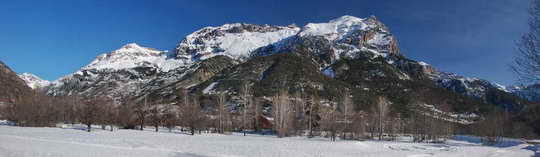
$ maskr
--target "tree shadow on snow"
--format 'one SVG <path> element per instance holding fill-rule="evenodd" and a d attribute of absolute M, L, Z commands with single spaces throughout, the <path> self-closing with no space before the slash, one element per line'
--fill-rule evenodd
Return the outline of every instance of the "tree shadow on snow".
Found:
<path fill-rule="evenodd" d="M 185 153 L 181 152 L 177 152 L 173 154 L 173 157 L 209 157 L 207 156 L 202 155 L 191 153 Z"/>
<path fill-rule="evenodd" d="M 487 146 L 502 148 L 511 147 L 523 144 L 523 141 L 510 139 L 502 139 L 504 140 L 496 144 L 490 145 L 484 145 Z M 482 139 L 478 137 L 470 136 L 455 136 L 454 135 L 453 140 L 457 141 L 461 141 L 469 143 L 478 144 L 483 145 Z"/>
<path fill-rule="evenodd" d="M 524 149 L 529 150 L 535 152 L 535 154 L 531 157 L 540 157 L 540 145 L 535 145 L 537 146 L 529 146 L 522 149 Z"/>
<path fill-rule="evenodd" d="M 74 130 L 88 132 L 88 129 L 87 128 L 83 128 L 75 127 L 73 128 L 62 128 L 60 129 L 69 130 Z M 94 129 L 91 130 L 94 131 Z"/>

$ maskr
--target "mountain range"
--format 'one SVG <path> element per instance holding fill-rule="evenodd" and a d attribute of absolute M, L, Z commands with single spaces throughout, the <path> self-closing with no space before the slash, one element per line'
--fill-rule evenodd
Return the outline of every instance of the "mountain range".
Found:
<path fill-rule="evenodd" d="M 129 43 L 114 51 L 97 56 L 95 60 L 73 73 L 52 82 L 44 81 L 31 74 L 23 73 L 16 82 L 21 83 L 22 78 L 30 88 L 43 90 L 51 96 L 79 95 L 88 98 L 99 96 L 111 97 L 118 103 L 139 100 L 143 97 L 162 98 L 169 101 L 175 101 L 179 89 L 186 88 L 192 92 L 207 96 L 224 92 L 232 96 L 238 95 L 242 84 L 248 84 L 256 97 L 265 97 L 274 95 L 280 88 L 287 88 L 291 92 L 301 91 L 312 94 L 317 93 L 325 100 L 331 102 L 338 102 L 344 91 L 350 91 L 357 109 L 368 110 L 373 109 L 376 96 L 386 96 L 391 100 L 393 111 L 406 113 L 405 109 L 413 102 L 429 104 L 443 111 L 461 113 L 482 113 L 498 108 L 508 109 L 517 113 L 539 98 L 533 96 L 533 87 L 509 89 L 501 85 L 481 79 L 467 77 L 440 71 L 426 62 L 411 60 L 399 48 L 397 39 L 385 25 L 375 17 L 361 18 L 350 16 L 343 16 L 325 23 L 309 23 L 301 27 L 295 25 L 283 26 L 262 25 L 238 23 L 202 28 L 185 37 L 172 52 L 141 46 L 135 43 Z"/>

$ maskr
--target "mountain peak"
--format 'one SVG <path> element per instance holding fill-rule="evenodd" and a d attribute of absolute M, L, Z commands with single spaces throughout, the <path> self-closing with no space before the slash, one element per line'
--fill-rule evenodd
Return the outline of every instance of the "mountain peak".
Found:
<path fill-rule="evenodd" d="M 260 25 L 252 24 L 234 23 L 232 24 L 227 24 L 217 27 L 205 27 L 189 35 L 178 45 L 176 49 L 178 57 L 191 56 L 193 60 L 203 60 L 214 56 L 221 55 L 227 56 L 234 59 L 241 60 L 249 57 L 254 50 L 261 47 L 275 44 L 279 41 L 297 34 L 300 30 L 300 28 L 292 26 L 287 27 L 283 26 Z"/>
<path fill-rule="evenodd" d="M 112 52 L 111 52 L 109 56 L 120 54 L 131 54 L 148 55 L 159 55 L 164 52 L 153 48 L 144 47 L 139 45 L 135 43 L 128 43 L 120 48 Z"/>
<path fill-rule="evenodd" d="M 346 21 L 351 22 L 362 22 L 364 19 L 353 16 L 347 15 L 343 15 L 345 16 L 342 16 L 338 18 L 331 20 L 330 23 L 339 23 L 348 22 Z"/>
<path fill-rule="evenodd" d="M 88 65 L 83 68 L 83 70 L 94 69 L 98 70 L 105 69 L 110 69 L 117 70 L 130 68 L 142 66 L 161 67 L 167 67 L 165 70 L 176 67 L 183 62 L 179 61 L 176 63 L 170 59 L 168 59 L 166 51 L 162 51 L 152 48 L 144 47 L 139 45 L 135 43 L 128 43 L 120 48 L 109 53 L 102 54 L 96 57 L 97 58 Z"/>
<path fill-rule="evenodd" d="M 29 73 L 23 73 L 19 75 L 18 75 L 30 88 L 35 89 L 43 88 L 50 85 L 51 84 L 49 81 L 41 79 L 41 78 L 33 74 Z"/>
<path fill-rule="evenodd" d="M 121 49 L 125 49 L 136 48 L 143 48 L 141 46 L 136 43 L 129 43 L 123 46 L 122 47 Z"/>
<path fill-rule="evenodd" d="M 364 21 L 364 19 L 359 18 L 352 16 L 345 15 L 335 19 L 328 21 L 330 22 L 324 23 L 309 23 L 305 26 L 304 27 L 301 36 L 309 36 L 307 35 L 316 36 L 333 35 L 333 38 L 338 38 L 336 37 L 341 36 L 349 32 L 359 30 L 366 30 L 368 26 Z"/>

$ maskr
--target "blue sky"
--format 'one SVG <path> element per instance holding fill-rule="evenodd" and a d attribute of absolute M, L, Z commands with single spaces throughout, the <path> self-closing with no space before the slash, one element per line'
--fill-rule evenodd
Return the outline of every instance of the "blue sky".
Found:
<path fill-rule="evenodd" d="M 112 51 L 129 42 L 135 42 L 141 45 L 166 50 L 170 50 L 187 35 L 205 26 L 217 26 L 222 24 L 239 22 L 259 24 L 286 25 L 293 23 L 302 26 L 309 22 L 325 22 L 343 15 L 350 15 L 360 17 L 376 16 L 387 25 L 397 37 L 402 52 L 412 59 L 424 61 L 443 71 L 452 72 L 467 76 L 482 78 L 508 85 L 514 83 L 514 76 L 507 67 L 511 63 L 516 41 L 527 31 L 527 16 L 528 0 L 387 0 L 381 1 L 369 0 L 300 0 L 296 1 L 286 0 L 245 1 L 159 0 L 47 0 L 40 1 L 30 0 L 0 1 L 0 60 L 4 62 L 18 73 L 29 72 L 48 80 L 53 80 L 77 70 L 90 62 L 99 54 Z"/>

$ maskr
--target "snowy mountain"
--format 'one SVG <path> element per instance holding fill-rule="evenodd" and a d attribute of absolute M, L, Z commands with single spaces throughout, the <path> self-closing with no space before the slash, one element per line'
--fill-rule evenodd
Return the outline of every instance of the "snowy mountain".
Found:
<path fill-rule="evenodd" d="M 18 75 L 21 79 L 25 81 L 28 86 L 33 89 L 42 89 L 49 86 L 51 83 L 50 81 L 44 80 L 33 74 L 29 73 L 23 73 L 19 75 Z"/>
<path fill-rule="evenodd" d="M 75 73 L 65 76 L 52 83 L 48 92 L 51 95 L 66 95 L 79 94 L 83 96 L 107 96 L 119 101 L 136 94 L 139 89 L 148 82 L 156 78 L 159 73 L 166 73 L 174 69 L 190 65 L 192 61 L 182 58 L 178 59 L 167 52 L 140 46 L 134 43 L 130 43 L 114 51 L 100 55 L 88 65 L 83 67 Z"/>
<path fill-rule="evenodd" d="M 264 46 L 273 45 L 278 45 L 278 41 L 288 38 L 298 33 L 300 29 L 295 26 L 289 26 L 287 27 L 277 26 L 246 24 L 234 23 L 236 24 L 226 24 L 219 27 L 207 27 L 197 31 L 187 36 L 176 48 L 179 57 L 190 56 L 195 60 L 203 60 L 218 55 L 224 55 L 237 60 L 247 60 L 251 55 L 250 53 L 256 49 Z"/>
<path fill-rule="evenodd" d="M 154 67 L 162 71 L 166 72 L 170 70 L 189 63 L 189 60 L 181 59 L 174 59 L 169 56 L 168 52 L 140 46 L 135 43 L 130 43 L 125 45 L 119 49 L 111 52 L 99 55 L 97 58 L 88 65 L 82 68 L 81 70 L 118 70 L 129 69 L 139 67 Z"/>
<path fill-rule="evenodd" d="M 375 17 L 361 18 L 350 16 L 343 16 L 324 23 L 309 23 L 302 27 L 294 26 L 276 26 L 234 23 L 215 27 L 205 27 L 187 36 L 176 47 L 175 52 L 167 52 L 145 47 L 132 43 L 124 46 L 117 50 L 100 55 L 93 61 L 76 72 L 53 82 L 48 91 L 50 95 L 64 95 L 79 94 L 87 97 L 94 96 L 107 96 L 119 101 L 126 101 L 148 95 L 174 100 L 179 88 L 189 88 L 193 92 L 199 92 L 206 95 L 222 91 L 228 92 L 233 95 L 238 93 L 240 80 L 248 81 L 258 96 L 270 96 L 276 93 L 275 89 L 286 84 L 292 91 L 307 88 L 318 90 L 324 98 L 330 100 L 340 96 L 339 91 L 352 88 L 354 96 L 364 103 L 368 103 L 378 95 L 389 96 L 395 104 L 408 103 L 410 99 L 420 97 L 425 103 L 439 107 L 466 112 L 479 112 L 488 104 L 505 106 L 523 103 L 501 86 L 484 80 L 465 77 L 440 71 L 426 63 L 409 59 L 399 50 L 396 38 L 384 24 Z"/>
<path fill-rule="evenodd" d="M 382 24 L 376 17 L 371 17 L 364 19 L 351 16 L 342 16 L 342 17 L 332 20 L 327 23 L 308 23 L 298 35 L 301 38 L 306 38 L 318 36 L 325 38 L 328 41 L 333 44 L 336 57 L 358 57 L 359 51 L 368 51 L 376 54 L 385 56 L 389 53 L 399 54 L 399 52 L 395 38 L 389 31 L 387 27 Z"/>

